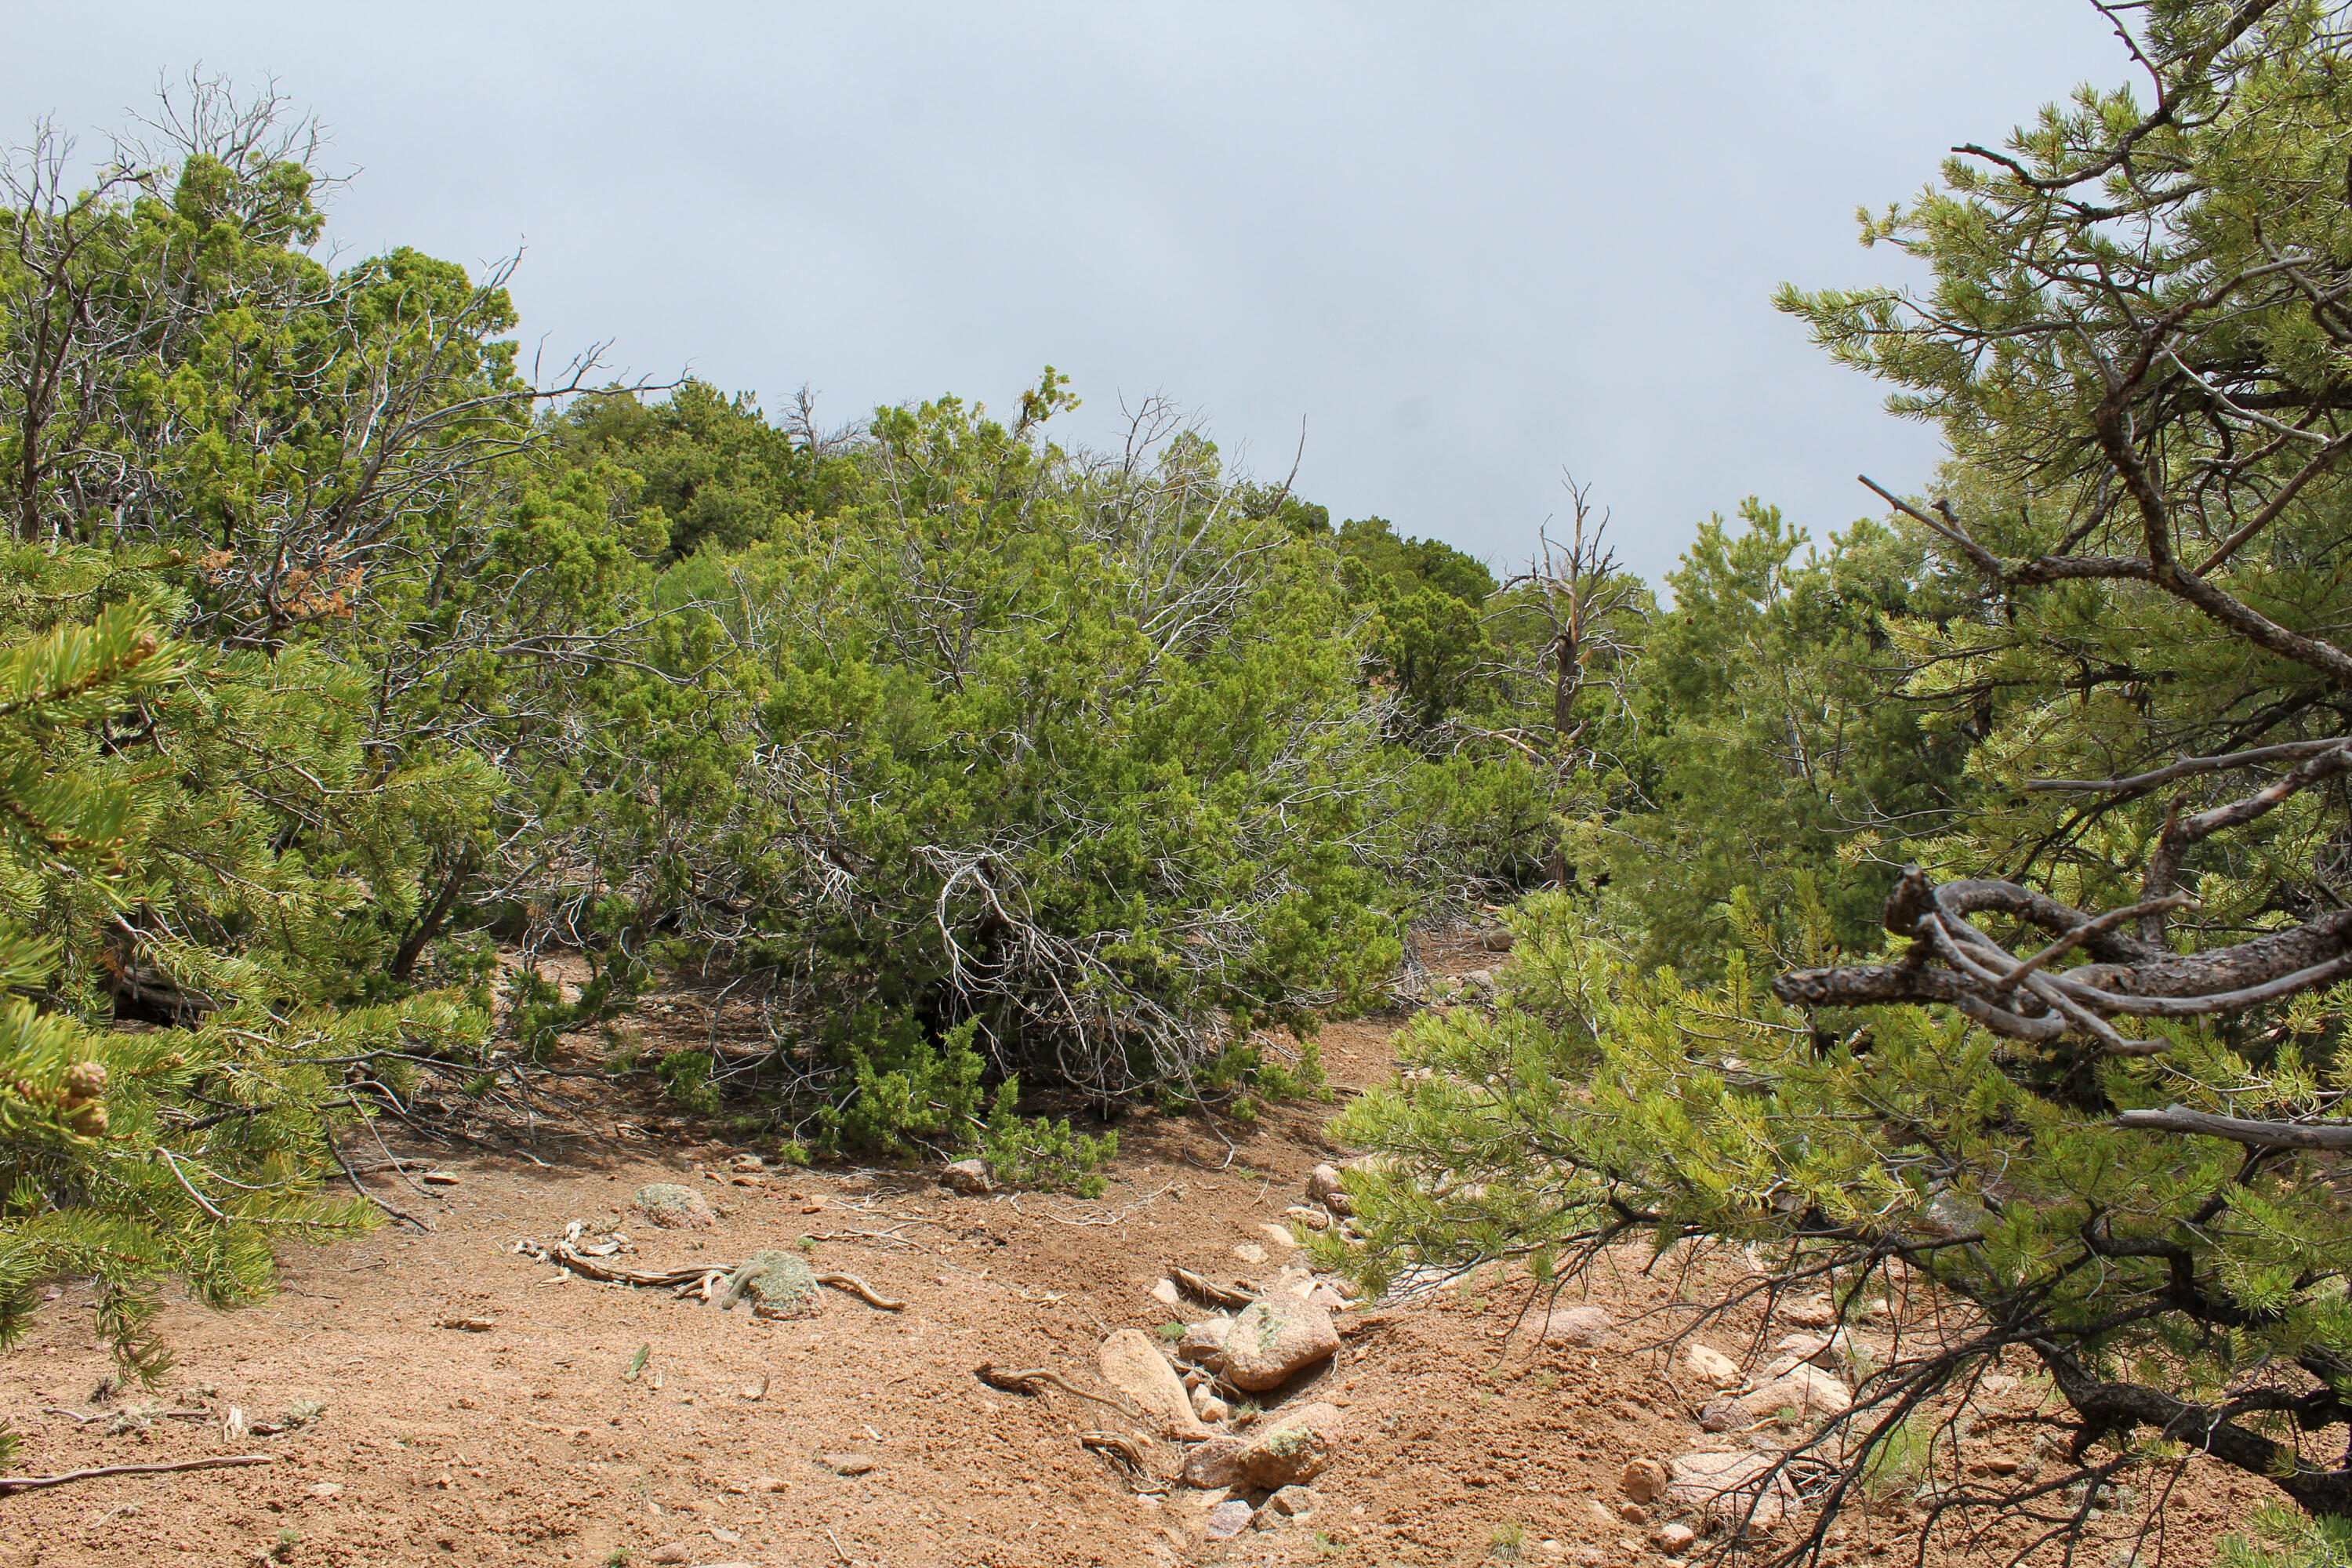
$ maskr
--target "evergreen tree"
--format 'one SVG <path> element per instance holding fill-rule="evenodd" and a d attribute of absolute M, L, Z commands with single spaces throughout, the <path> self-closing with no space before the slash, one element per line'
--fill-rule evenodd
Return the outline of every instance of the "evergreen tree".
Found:
<path fill-rule="evenodd" d="M 1683 922 L 1719 889 L 1732 946 L 1713 985 L 1663 968 L 1601 907 L 1559 895 L 1529 901 L 1499 1011 L 1421 1023 L 1407 1042 L 1418 1074 L 1352 1109 L 1346 1130 L 1393 1159 L 1364 1193 L 1379 1233 L 1372 1269 L 1518 1256 L 1558 1282 L 1613 1241 L 1748 1249 L 1768 1266 L 1734 1294 L 1748 1300 L 1826 1289 L 1849 1325 L 1876 1294 L 1932 1288 L 1944 1331 L 1859 1373 L 1853 1411 L 1795 1431 L 1778 1462 L 1827 1476 L 1821 1512 L 1772 1550 L 1780 1562 L 1818 1555 L 1838 1511 L 1911 1469 L 1929 1529 L 2079 1530 L 2089 1503 L 2053 1508 L 2060 1489 L 2210 1458 L 2269 1479 L 2338 1539 L 2352 1505 L 2341 1427 L 2352 1421 L 2352 1231 L 2336 1194 L 2352 938 L 2344 880 L 2347 654 L 2341 645 L 2347 357 L 2345 170 L 2352 98 L 2336 11 L 2315 5 L 2183 1 L 2146 9 L 2132 37 L 2155 96 L 2085 89 L 1997 149 L 1965 148 L 1922 198 L 1867 221 L 1933 268 L 1933 289 L 1786 295 L 1833 353 L 1895 383 L 1897 409 L 1939 421 L 1956 458 L 1937 500 L 1892 502 L 1897 573 L 1854 630 L 1900 655 L 1898 698 L 1929 747 L 1969 740 L 1968 778 L 1927 818 L 1906 817 L 1916 784 L 1872 759 L 1836 791 L 1789 793 L 1738 758 L 1790 759 L 1775 736 L 1732 730 L 1712 752 L 1726 820 L 1638 873 L 1675 886 L 1633 898 Z M 2072 1465 L 2024 1485 L 1949 1475 L 1939 1468 L 2000 1359 L 2025 1358 L 2062 1400 Z M 1696 705 L 1738 720 L 1843 704 L 1871 725 L 1867 683 L 1749 706 L 1708 692 L 1771 694 L 1786 671 L 1721 658 L 1719 629 L 1679 680 Z M 1758 626 L 1752 590 L 1715 596 L 1686 573 L 1694 619 Z M 1858 931 L 1854 902 L 1907 858 L 1881 907 L 1882 938 Z M 1754 823 L 1794 826 L 1777 870 L 1752 857 Z M 1693 559 L 1738 584 L 1741 546 L 1713 539 Z M 1868 872 L 1839 892 L 1823 885 L 1824 847 Z M 1781 571 L 1759 517 L 1749 564 Z"/>

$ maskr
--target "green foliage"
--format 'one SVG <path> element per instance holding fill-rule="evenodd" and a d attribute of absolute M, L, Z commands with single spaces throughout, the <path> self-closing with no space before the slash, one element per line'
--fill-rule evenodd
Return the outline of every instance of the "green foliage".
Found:
<path fill-rule="evenodd" d="M 175 1030 L 110 1031 L 70 1007 L 76 948 L 54 924 L 60 910 L 104 910 L 111 929 L 138 931 L 125 917 L 164 904 L 151 834 L 183 807 L 188 777 L 157 776 L 131 744 L 94 745 L 131 714 L 144 712 L 150 732 L 173 712 L 198 662 L 191 650 L 161 637 L 145 611 L 119 605 L 90 622 L 24 637 L 0 658 L 0 752 L 38 764 L 0 782 L 0 821 L 8 824 L 0 873 L 0 1347 L 24 1332 L 40 1286 L 62 1273 L 89 1278 L 98 1287 L 98 1326 L 126 1372 L 152 1383 L 170 1364 L 151 1330 L 160 1281 L 177 1278 L 196 1299 L 221 1307 L 256 1299 L 270 1287 L 277 1246 L 345 1234 L 371 1219 L 363 1203 L 326 1196 L 327 1136 L 353 1103 L 338 1065 L 389 1049 L 426 1050 L 464 1037 L 479 1022 L 439 997 L 338 1010 L 285 992 L 285 956 L 233 958 L 182 942 L 160 949 L 170 971 L 148 981 L 135 966 L 161 945 L 111 950 L 142 990 L 168 984 L 177 998 L 209 992 L 202 1023 Z M 299 882 L 282 906 L 289 928 L 319 918 Z"/>
<path fill-rule="evenodd" d="M 1044 1116 L 1024 1120 L 1018 1113 L 1019 1079 L 1013 1076 L 999 1084 L 978 1144 L 994 1179 L 1014 1185 L 1063 1187 L 1085 1197 L 1098 1196 L 1106 1185 L 1101 1176 L 1091 1173 L 1117 1157 L 1119 1141 L 1115 1131 L 1094 1136 L 1074 1133 L 1066 1118 L 1057 1121 Z"/>
<path fill-rule="evenodd" d="M 579 454 L 607 457 L 639 478 L 635 500 L 664 529 L 673 555 L 740 551 L 765 541 L 791 515 L 825 509 L 830 500 L 828 473 L 839 438 L 829 440 L 814 429 L 804 400 L 796 428 L 781 429 L 768 422 L 750 393 L 727 397 L 705 382 L 688 378 L 657 403 L 625 394 L 581 400 L 552 424 L 557 439 Z"/>
<path fill-rule="evenodd" d="M 1175 428 L 1118 467 L 1067 454 L 1044 438 L 1045 423 L 1071 399 L 1050 371 L 1009 426 L 954 399 L 878 414 L 865 444 L 832 466 L 826 511 L 780 518 L 762 542 L 730 555 L 706 549 L 665 574 L 659 601 L 677 606 L 680 642 L 708 650 L 703 689 L 625 728 L 636 743 L 597 761 L 593 795 L 605 804 L 596 866 L 627 891 L 639 930 L 667 923 L 714 957 L 767 979 L 787 1033 L 813 1042 L 835 1020 L 888 1016 L 889 1038 L 811 1051 L 833 1144 L 934 1139 L 965 1115 L 975 1083 L 939 1078 L 970 1048 L 996 1080 L 1013 1074 L 1106 1100 L 1169 1084 L 1192 1096 L 1234 1032 L 1368 1000 L 1396 957 L 1393 881 L 1404 838 L 1386 806 L 1395 771 L 1366 695 L 1339 566 L 1326 547 L 1258 517 L 1198 434 Z M 899 1033 L 922 1033 L 929 1064 Z"/>
<path fill-rule="evenodd" d="M 1635 737 L 1614 751 L 1616 768 L 1593 778 L 1591 788 L 1615 804 L 1570 827 L 1565 852 L 1585 879 L 1602 882 L 1646 959 L 1711 975 L 1737 940 L 1733 900 L 1739 889 L 1755 907 L 1785 908 L 1804 881 L 1828 904 L 1838 943 L 1853 949 L 1873 944 L 1895 867 L 1884 850 L 1932 833 L 1957 811 L 1971 728 L 1895 696 L 1907 672 L 1890 645 L 1900 618 L 1946 616 L 1957 595 L 1933 574 L 1921 545 L 1871 521 L 1858 522 L 1819 552 L 1772 508 L 1750 499 L 1739 510 L 1740 531 L 1711 519 L 1667 581 L 1674 603 L 1654 617 L 1628 684 L 1627 709 Z"/>
<path fill-rule="evenodd" d="M 2214 1561 L 2218 1568 L 2346 1568 L 2352 1563 L 2352 1521 L 2338 1518 L 2315 1518 L 2281 1504 L 2270 1503 L 2256 1510 L 2248 1520 L 2252 1533 L 2227 1537 L 2220 1542 Z"/>
<path fill-rule="evenodd" d="M 1383 1157 L 1354 1179 L 1370 1279 L 1525 1257 L 1552 1289 L 1622 1244 L 1696 1261 L 1729 1247 L 1764 1265 L 1759 1290 L 1832 1289 L 1842 1314 L 1898 1281 L 1962 1305 L 1939 1340 L 1862 1369 L 1853 1410 L 1791 1436 L 1864 1494 L 1896 1485 L 1954 1430 L 1958 1394 L 2000 1355 L 2036 1357 L 2074 1437 L 2076 1487 L 2193 1450 L 2265 1479 L 2315 1516 L 2352 1518 L 2340 1432 L 2352 1415 L 2352 1235 L 2327 1152 L 2145 1129 L 2117 1116 L 2172 1105 L 2255 1121 L 2340 1124 L 2347 1099 L 2341 776 L 2287 774 L 2277 754 L 2202 766 L 2157 786 L 2024 788 L 2032 780 L 2104 781 L 2192 757 L 2294 741 L 2319 758 L 2343 731 L 2352 659 L 2341 650 L 2346 332 L 2315 300 L 2346 286 L 2343 156 L 2352 91 L 2332 8 L 2190 3 L 2143 12 L 2134 32 L 2164 103 L 2086 89 L 1990 154 L 1948 164 L 1941 186 L 1867 225 L 1930 267 L 1933 289 L 1784 295 L 1833 353 L 1893 383 L 1897 410 L 1937 420 L 1956 455 L 1940 496 L 1811 554 L 1769 508 L 1703 531 L 1620 683 L 1567 845 L 1575 890 L 1527 899 L 1493 1012 L 1456 1007 L 1406 1032 L 1404 1077 L 1349 1108 L 1341 1135 Z M 2124 1005 L 2064 1012 L 2011 965 L 2048 934 L 1974 905 L 1981 963 L 1946 951 L 1954 931 L 1884 896 L 1904 861 L 1994 879 L 2087 912 L 2193 888 L 2195 910 L 2139 919 L 2132 960 L 2056 948 L 2041 963 Z M 2261 937 L 2311 942 L 2321 959 L 2259 995 L 2229 988 Z M 2239 1560 L 2338 1552 L 2336 1526 L 2296 1531 L 2276 1522 Z M 1971 1486 L 1937 1507 L 2024 1510 L 2027 1490 Z"/>
<path fill-rule="evenodd" d="M 827 1024 L 822 1040 L 823 1058 L 848 1089 L 845 1099 L 819 1112 L 817 1146 L 832 1152 L 875 1148 L 902 1154 L 934 1142 L 952 1148 L 966 1141 L 982 1102 L 981 1079 L 985 1064 L 971 1046 L 977 1021 L 966 1020 L 934 1041 L 915 1017 L 904 1012 L 887 1015 L 870 1004 Z"/>

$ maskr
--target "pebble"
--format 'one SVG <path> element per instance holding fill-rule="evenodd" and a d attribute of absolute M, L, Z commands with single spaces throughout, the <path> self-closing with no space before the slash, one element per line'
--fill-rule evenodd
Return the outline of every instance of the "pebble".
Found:
<path fill-rule="evenodd" d="M 1734 1517 L 1748 1517 L 1759 1528 L 1775 1523 L 1795 1503 L 1795 1494 L 1786 1476 L 1772 1474 L 1779 1457 L 1759 1453 L 1704 1452 L 1679 1456 L 1673 1461 L 1670 1482 L 1664 1493 L 1666 1500 L 1680 1507 L 1710 1510 Z"/>
<path fill-rule="evenodd" d="M 1156 1281 L 1150 1289 L 1150 1295 L 1165 1305 L 1174 1307 L 1181 1304 L 1181 1292 L 1172 1281 L 1164 1277 Z"/>
<path fill-rule="evenodd" d="M 686 1564 L 693 1561 L 694 1550 L 690 1542 L 679 1541 L 666 1543 L 654 1549 L 648 1555 L 648 1562 L 657 1564 Z"/>
<path fill-rule="evenodd" d="M 1232 1247 L 1233 1255 L 1244 1262 L 1255 1265 L 1265 1263 L 1268 1255 L 1264 1247 L 1253 1242 L 1244 1242 Z"/>
<path fill-rule="evenodd" d="M 1649 1538 L 1652 1543 L 1661 1551 L 1672 1554 L 1682 1552 L 1691 1546 L 1697 1539 L 1696 1531 L 1685 1526 L 1678 1524 L 1668 1524 L 1652 1531 Z"/>
<path fill-rule="evenodd" d="M 1204 1384 L 1192 1389 L 1190 1396 L 1192 1412 L 1200 1422 L 1214 1424 L 1229 1419 L 1231 1413 L 1230 1407 Z"/>
<path fill-rule="evenodd" d="M 1673 1479 L 1667 1467 L 1652 1458 L 1638 1458 L 1626 1465 L 1621 1477 L 1621 1487 L 1628 1497 L 1638 1502 L 1649 1502 L 1663 1494 Z"/>
<path fill-rule="evenodd" d="M 778 1493 L 788 1489 L 788 1483 L 781 1478 L 773 1476 L 761 1476 L 751 1479 L 748 1484 L 748 1490 L 757 1493 Z"/>
<path fill-rule="evenodd" d="M 1234 1320 L 1220 1317 L 1213 1317 L 1200 1322 L 1188 1325 L 1177 1346 L 1177 1353 L 1183 1358 L 1214 1367 L 1221 1363 L 1224 1345 Z"/>
<path fill-rule="evenodd" d="M 419 1179 L 425 1185 L 438 1186 L 453 1186 L 460 1184 L 460 1177 L 449 1173 L 437 1171 L 422 1173 Z"/>
<path fill-rule="evenodd" d="M 1734 1385 L 1744 1380 L 1738 1364 L 1725 1354 L 1701 1342 L 1694 1342 L 1685 1347 L 1681 1360 L 1684 1373 L 1694 1381 L 1706 1385 L 1717 1388 Z"/>
<path fill-rule="evenodd" d="M 1295 1250 L 1300 1246 L 1295 1235 L 1287 1226 L 1267 1223 L 1260 1224 L 1259 1229 L 1277 1249 Z"/>
<path fill-rule="evenodd" d="M 1318 1163 L 1310 1171 L 1306 1186 L 1306 1195 L 1310 1203 L 1319 1205 L 1333 1214 L 1344 1216 L 1353 1214 L 1352 1205 L 1343 1190 L 1341 1173 L 1337 1167 L 1328 1163 Z"/>
<path fill-rule="evenodd" d="M 941 1172 L 940 1181 L 952 1192 L 964 1195 L 981 1195 L 994 1190 L 992 1176 L 986 1161 L 976 1157 L 950 1163 Z"/>
<path fill-rule="evenodd" d="M 1311 1515 L 1319 1501 L 1318 1495 L 1309 1488 L 1293 1485 L 1278 1489 L 1268 1498 L 1266 1506 L 1287 1517 L 1303 1519 Z"/>
<path fill-rule="evenodd" d="M 1204 1529 L 1205 1535 L 1212 1540 L 1226 1540 L 1237 1535 L 1249 1527 L 1255 1512 L 1246 1501 L 1237 1499 L 1229 1499 L 1217 1504 L 1208 1516 Z"/>
<path fill-rule="evenodd" d="M 1835 1308 L 1827 1294 L 1819 1294 L 1782 1310 L 1780 1314 L 1783 1321 L 1799 1329 L 1826 1329 L 1835 1323 L 1837 1315 Z"/>
<path fill-rule="evenodd" d="M 1610 1313 L 1597 1306 L 1580 1305 L 1549 1312 L 1539 1336 L 1545 1342 L 1587 1348 L 1599 1348 L 1615 1331 L 1615 1323 Z"/>
<path fill-rule="evenodd" d="M 876 1469 L 876 1462 L 868 1456 L 859 1453 L 837 1453 L 820 1456 L 824 1461 L 837 1476 L 853 1477 L 865 1475 Z"/>
<path fill-rule="evenodd" d="M 1290 1205 L 1284 1210 L 1285 1216 L 1318 1232 L 1326 1230 L 1331 1223 L 1331 1215 L 1324 1208 L 1301 1205 Z"/>
<path fill-rule="evenodd" d="M 1185 1484 L 1195 1489 L 1211 1489 L 1237 1484 L 1243 1479 L 1238 1458 L 1245 1446 L 1244 1439 L 1233 1436 L 1219 1436 L 1192 1446 L 1185 1454 L 1181 1473 Z"/>

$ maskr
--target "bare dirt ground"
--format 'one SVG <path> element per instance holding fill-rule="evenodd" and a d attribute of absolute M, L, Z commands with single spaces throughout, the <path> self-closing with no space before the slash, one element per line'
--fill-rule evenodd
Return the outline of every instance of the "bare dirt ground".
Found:
<path fill-rule="evenodd" d="M 431 1219 L 429 1235 L 394 1225 L 327 1248 L 289 1250 L 284 1291 L 266 1305 L 225 1315 L 175 1303 L 163 1324 L 179 1365 L 158 1395 L 109 1392 L 85 1292 L 66 1288 L 0 1368 L 0 1415 L 24 1435 L 27 1472 L 266 1452 L 270 1465 L 104 1479 L 0 1499 L 0 1568 L 158 1563 L 334 1564 L 551 1563 L 947 1564 L 1664 1563 L 1621 1509 L 1626 1461 L 1727 1445 L 1701 1432 L 1657 1342 L 1675 1333 L 1676 1283 L 1629 1259 L 1591 1294 L 1625 1329 L 1605 1350 L 1544 1345 L 1514 1328 L 1526 1291 L 1480 1280 L 1402 1309 L 1366 1308 L 1310 1395 L 1344 1407 L 1351 1426 L 1307 1521 L 1212 1542 L 1202 1532 L 1214 1494 L 1139 1484 L 1077 1440 L 1104 1414 L 1057 1394 L 1025 1398 L 984 1385 L 973 1369 L 1047 1366 L 1089 1380 L 1106 1334 L 1187 1318 L 1150 1294 L 1171 1264 L 1222 1280 L 1265 1274 L 1234 1248 L 1265 1247 L 1313 1163 L 1331 1157 L 1321 1105 L 1278 1108 L 1251 1126 L 1149 1116 L 1127 1121 L 1110 1189 L 1097 1202 L 1028 1193 L 960 1198 L 918 1173 L 826 1166 L 734 1184 L 729 1143 L 692 1120 L 580 1078 L 524 1142 L 469 1155 L 412 1146 L 457 1182 L 415 1191 L 389 1172 L 372 1178 L 385 1199 Z M 815 1268 L 856 1273 L 905 1309 L 892 1313 L 830 1290 L 817 1317 L 783 1322 L 572 1278 L 514 1251 L 517 1238 L 558 1239 L 572 1219 L 632 1238 L 618 1262 L 643 1268 L 733 1263 L 753 1247 L 812 1246 Z M 2200 1563 L 2263 1489 L 2196 1467 L 2174 1491 L 2167 1535 L 2143 1544 L 2140 1563 Z M 1322 1035 L 1327 1068 L 1343 1094 L 1387 1076 L 1392 1020 L 1330 1025 Z M 722 1211 L 710 1230 L 662 1231 L 625 1210 L 649 1181 L 689 1181 Z M 1916 1514 L 1894 1510 L 1852 1521 L 1837 1559 L 1908 1562 L 1919 1544 Z M 1969 1444 L 1969 1457 L 2032 1461 L 2026 1433 L 1994 1423 Z M 316 1417 L 277 1435 L 228 1436 L 229 1409 L 266 1427 L 310 1405 Z M 2080 1563 L 2105 1564 L 2136 1527 L 2118 1510 Z M 696 1009 L 684 993 L 643 1010 L 647 1033 Z M 1998 1554 L 1938 1544 L 1926 1560 L 1990 1563 Z M 1431 956 L 1454 972 L 1488 961 L 1466 946 Z"/>

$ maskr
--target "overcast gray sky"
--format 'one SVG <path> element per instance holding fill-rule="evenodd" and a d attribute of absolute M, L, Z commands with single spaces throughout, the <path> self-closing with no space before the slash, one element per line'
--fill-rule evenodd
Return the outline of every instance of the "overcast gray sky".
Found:
<path fill-rule="evenodd" d="M 1937 460 L 1933 433 L 1885 416 L 1877 386 L 1830 365 L 1768 301 L 1776 283 L 1844 284 L 1897 277 L 1898 258 L 1856 246 L 1853 208 L 1908 196 L 1956 141 L 1990 141 L 2081 80 L 2124 81 L 2125 59 L 2102 17 L 2076 0 L 1856 0 L 1853 3 L 1043 5 L 110 3 L 19 8 L 0 73 L 11 118 L 103 130 L 195 63 L 248 84 L 269 79 L 330 126 L 332 163 L 362 172 L 334 206 L 333 236 L 348 254 L 404 243 L 472 264 L 524 247 L 515 289 L 528 337 L 562 353 L 609 338 L 617 367 L 759 391 L 772 410 L 804 382 L 842 421 L 877 405 L 954 392 L 1003 407 L 1051 362 L 1086 399 L 1067 439 L 1107 440 L 1122 402 L 1161 392 L 1201 413 L 1227 455 L 1278 479 L 1306 428 L 1297 489 L 1341 517 L 1374 513 L 1507 563 L 1559 507 L 1562 468 L 1591 484 L 1629 564 L 1653 577 L 1671 565 L 1701 518 L 1759 493 L 1820 533 L 1866 511 L 1854 473 L 1916 489 Z"/>

